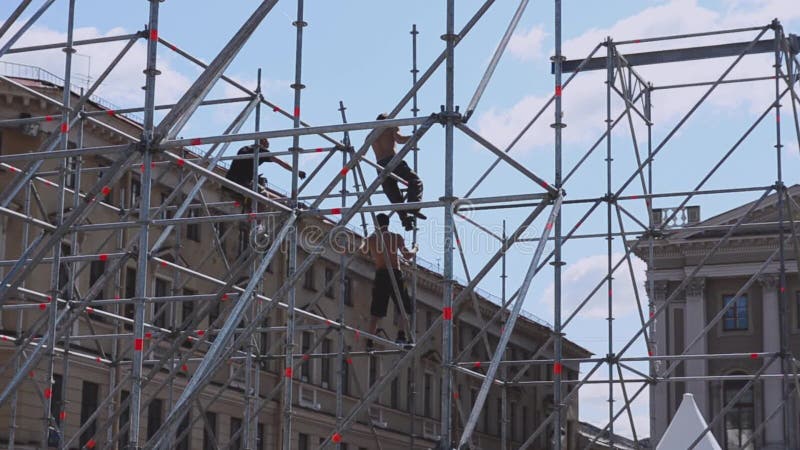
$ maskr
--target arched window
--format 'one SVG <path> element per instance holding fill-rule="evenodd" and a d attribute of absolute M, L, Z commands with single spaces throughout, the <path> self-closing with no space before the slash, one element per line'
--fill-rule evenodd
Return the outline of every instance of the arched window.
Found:
<path fill-rule="evenodd" d="M 738 399 L 725 416 L 725 448 L 733 450 L 751 450 L 755 448 L 752 441 L 745 447 L 741 446 L 749 440 L 754 431 L 754 397 L 753 388 L 751 385 Z M 724 405 L 727 405 L 748 382 L 745 380 L 733 380 L 723 382 L 723 393 Z M 742 372 L 738 372 L 733 375 L 746 375 Z"/>

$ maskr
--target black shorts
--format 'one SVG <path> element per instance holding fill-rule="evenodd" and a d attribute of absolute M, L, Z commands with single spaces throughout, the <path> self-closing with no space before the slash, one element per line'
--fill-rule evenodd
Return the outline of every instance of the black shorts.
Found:
<path fill-rule="evenodd" d="M 389 271 L 386 269 L 380 269 L 375 271 L 375 278 L 372 293 L 371 315 L 378 317 L 384 317 L 387 315 L 388 303 L 390 296 L 397 304 L 397 299 L 395 295 Z M 412 309 L 411 305 L 411 301 L 405 287 L 402 272 L 399 270 L 395 269 L 394 274 L 398 289 L 402 298 L 403 307 L 407 314 L 411 314 Z"/>

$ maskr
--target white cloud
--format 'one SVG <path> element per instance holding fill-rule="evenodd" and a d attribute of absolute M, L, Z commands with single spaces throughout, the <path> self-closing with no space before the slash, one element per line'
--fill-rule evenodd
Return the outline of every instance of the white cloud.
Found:
<path fill-rule="evenodd" d="M 607 274 L 607 255 L 593 255 L 581 258 L 575 262 L 567 265 L 562 275 L 562 302 L 566 314 L 571 314 L 577 307 Z M 615 317 L 619 319 L 633 315 L 637 310 L 636 299 L 630 273 L 625 263 L 615 272 L 612 291 L 614 312 Z M 598 319 L 607 317 L 607 290 L 604 284 L 578 313 L 578 317 Z M 632 264 L 636 281 L 640 286 L 645 277 L 646 263 L 632 256 Z M 554 294 L 554 286 L 552 282 L 545 290 L 539 302 L 552 308 Z M 624 254 L 615 252 L 612 256 L 612 264 L 616 264 Z M 645 292 L 637 286 L 641 302 L 647 303 Z"/>
<path fill-rule="evenodd" d="M 544 41 L 548 34 L 544 31 L 544 26 L 540 24 L 532 27 L 528 30 L 521 33 L 515 33 L 511 38 L 508 44 L 508 50 L 511 55 L 523 61 L 529 61 L 538 59 L 543 56 L 543 47 Z"/>
<path fill-rule="evenodd" d="M 632 16 L 621 19 L 608 28 L 594 28 L 564 42 L 564 55 L 573 59 L 585 57 L 598 44 L 610 36 L 618 41 L 655 36 L 679 34 L 766 24 L 774 17 L 780 17 L 786 23 L 800 18 L 800 2 L 789 2 L 777 0 L 730 0 L 725 11 L 715 11 L 699 5 L 697 0 L 672 0 L 642 10 Z M 564 121 L 567 125 L 564 134 L 564 143 L 568 146 L 590 142 L 599 137 L 605 128 L 605 71 L 595 71 L 579 74 L 564 91 L 563 101 Z M 493 106 L 478 116 L 478 130 L 496 145 L 506 147 L 542 107 L 552 94 L 548 92 L 543 94 L 528 94 L 511 106 Z M 638 67 L 637 71 L 647 80 L 658 86 L 667 84 L 716 80 L 734 58 L 721 59 Z M 757 90 L 750 85 L 726 85 L 718 87 L 702 111 L 710 110 L 716 114 L 752 114 L 763 111 L 770 103 L 773 90 L 762 83 Z M 689 88 L 680 90 L 680 95 L 673 91 L 656 91 L 653 96 L 654 120 L 659 126 L 669 127 L 698 101 L 707 88 Z M 621 53 L 628 53 L 732 41 L 742 41 L 754 38 L 755 32 L 714 37 L 627 45 L 619 48 Z M 552 105 L 516 146 L 522 150 L 549 148 L 553 143 L 553 131 L 548 125 L 554 121 Z M 747 77 L 771 75 L 771 55 L 758 55 L 746 57 L 728 77 Z M 526 37 L 534 32 L 535 28 L 517 36 L 518 42 L 526 42 Z M 612 115 L 617 116 L 622 110 L 622 104 L 617 102 Z M 602 49 L 594 56 L 602 56 L 606 52 Z"/>
<path fill-rule="evenodd" d="M 142 106 L 144 97 L 142 89 L 145 79 L 143 72 L 146 65 L 146 45 L 141 40 L 133 46 L 113 70 L 102 86 L 98 89 L 97 94 L 122 107 Z M 93 80 L 100 75 L 127 43 L 120 41 L 78 47 L 73 62 L 73 75 L 77 86 L 85 76 L 91 76 Z M 175 102 L 190 85 L 192 80 L 174 69 L 169 52 L 160 47 L 158 69 L 162 73 L 157 77 L 156 102 L 161 104 Z M 64 73 L 64 53 L 59 49 L 6 55 L 2 59 L 6 61 L 40 67 L 63 79 Z M 32 26 L 14 46 L 17 47 L 62 42 L 66 41 L 66 34 L 46 27 Z M 104 32 L 94 27 L 81 27 L 74 30 L 75 40 L 114 36 L 130 32 L 121 28 L 112 28 Z M 13 29 L 6 35 L 13 35 Z"/>

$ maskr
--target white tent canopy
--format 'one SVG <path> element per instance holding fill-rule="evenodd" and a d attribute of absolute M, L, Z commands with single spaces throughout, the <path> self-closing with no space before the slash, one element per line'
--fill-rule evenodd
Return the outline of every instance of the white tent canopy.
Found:
<path fill-rule="evenodd" d="M 672 420 L 665 432 L 655 450 L 684 450 L 688 448 L 707 426 L 706 422 L 698 408 L 693 398 L 692 394 L 687 393 L 683 395 L 681 403 Z M 707 432 L 694 448 L 697 450 L 721 450 L 721 446 L 717 442 L 711 432 Z"/>

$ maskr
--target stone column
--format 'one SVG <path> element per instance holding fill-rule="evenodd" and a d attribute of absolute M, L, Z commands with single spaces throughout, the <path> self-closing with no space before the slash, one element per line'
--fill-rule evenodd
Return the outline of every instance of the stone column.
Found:
<path fill-rule="evenodd" d="M 658 443 L 669 423 L 669 403 L 667 383 L 657 383 L 651 389 L 651 441 Z M 667 329 L 669 309 L 665 309 L 662 313 L 657 316 L 650 330 L 650 338 L 653 343 L 651 350 L 654 355 L 667 355 L 669 334 Z M 654 281 L 654 291 L 650 293 L 651 311 L 657 309 L 663 305 L 666 298 L 668 285 L 667 281 Z M 665 369 L 664 363 L 659 361 L 653 365 L 657 373 Z"/>
<path fill-rule="evenodd" d="M 758 278 L 762 288 L 762 326 L 763 352 L 780 352 L 780 322 L 778 289 L 779 277 L 775 274 L 766 274 Z M 783 441 L 783 415 L 779 413 L 767 423 L 763 434 L 765 441 L 764 449 L 782 449 L 787 448 Z M 763 380 L 763 414 L 769 414 L 782 400 L 782 384 L 780 379 Z M 781 374 L 780 360 L 777 359 L 765 370 L 764 374 Z M 759 324 L 753 323 L 754 328 Z"/>
<path fill-rule="evenodd" d="M 706 324 L 705 278 L 695 277 L 690 282 L 686 288 L 686 303 L 684 311 L 684 343 L 687 347 L 686 355 L 708 354 L 707 335 L 703 334 L 692 347 L 688 348 L 689 344 L 698 337 Z M 708 381 L 690 381 L 686 383 L 687 392 L 692 393 L 699 409 L 708 422 L 710 416 L 709 412 Z M 708 365 L 706 359 L 695 359 L 684 362 L 686 376 L 706 376 L 708 372 Z"/>

